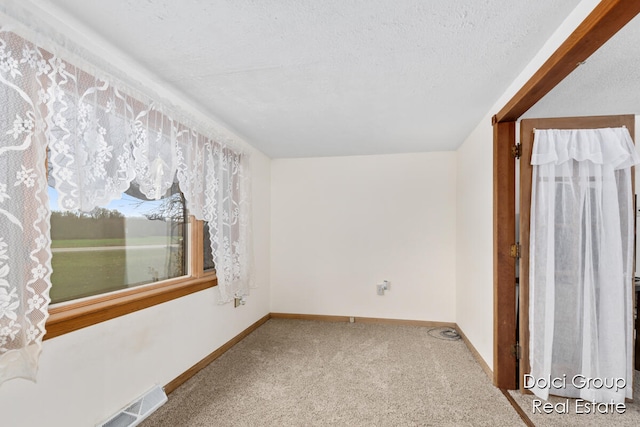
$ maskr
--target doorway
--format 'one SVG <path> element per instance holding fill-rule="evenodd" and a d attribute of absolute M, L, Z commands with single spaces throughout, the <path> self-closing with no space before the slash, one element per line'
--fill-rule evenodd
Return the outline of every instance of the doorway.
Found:
<path fill-rule="evenodd" d="M 618 0 L 602 0 L 508 102 L 492 117 L 493 133 L 493 221 L 494 225 L 493 252 L 494 312 L 493 333 L 494 337 L 493 370 L 494 386 L 505 389 L 515 389 L 517 381 L 516 357 L 518 353 L 516 341 L 516 313 L 514 301 L 516 297 L 515 278 L 515 260 L 512 249 L 516 241 L 515 230 L 515 163 L 513 159 L 516 121 L 555 87 L 580 64 L 601 47 L 640 12 L 640 2 L 626 2 Z"/>

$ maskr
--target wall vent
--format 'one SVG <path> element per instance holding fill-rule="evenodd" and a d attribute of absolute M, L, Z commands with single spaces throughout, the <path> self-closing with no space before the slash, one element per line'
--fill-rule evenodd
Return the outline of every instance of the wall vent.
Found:
<path fill-rule="evenodd" d="M 97 425 L 97 427 L 131 427 L 136 426 L 150 415 L 167 401 L 168 399 L 164 391 L 160 386 L 157 385 L 139 398 L 107 420 Z"/>

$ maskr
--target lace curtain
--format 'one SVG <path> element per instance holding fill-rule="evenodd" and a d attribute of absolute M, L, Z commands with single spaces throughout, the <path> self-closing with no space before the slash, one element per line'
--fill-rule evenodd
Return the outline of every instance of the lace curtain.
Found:
<path fill-rule="evenodd" d="M 0 382 L 8 378 L 19 377 L 34 379 L 49 303 L 48 291 L 50 287 L 51 259 L 49 233 L 49 213 L 45 165 L 46 159 L 46 147 L 44 131 L 45 113 L 38 96 L 39 86 L 33 77 L 44 64 L 25 61 L 16 45 L 17 37 L 0 37 L 0 307 Z"/>
<path fill-rule="evenodd" d="M 209 227 L 212 252 L 218 280 L 226 284 L 218 288 L 221 301 L 230 301 L 236 296 L 244 296 L 248 294 L 248 289 L 253 286 L 252 280 L 252 252 L 250 236 L 249 205 L 251 198 L 249 181 L 245 170 L 247 166 L 240 155 L 227 147 L 208 143 L 205 148 L 207 158 L 204 190 L 206 211 L 203 216 Z"/>
<path fill-rule="evenodd" d="M 584 130 L 536 130 L 532 158 L 533 167 L 530 242 L 530 352 L 531 374 L 534 379 L 566 378 L 566 382 L 556 381 L 556 388 L 542 382 L 531 389 L 539 398 L 548 399 L 549 394 L 585 399 L 589 401 L 622 403 L 632 397 L 633 305 L 632 299 L 633 247 L 633 219 L 631 167 L 640 160 L 626 127 Z M 594 380 L 588 386 L 582 387 L 588 378 Z"/>
<path fill-rule="evenodd" d="M 170 188 L 176 176 L 190 213 L 198 219 L 209 221 L 213 256 L 218 276 L 219 302 L 228 302 L 236 295 L 247 295 L 251 281 L 250 191 L 249 160 L 247 153 L 224 142 L 219 142 L 175 119 L 158 104 L 149 99 L 129 96 L 125 86 L 96 77 L 10 31 L 0 28 L 0 196 L 0 382 L 15 377 L 34 379 L 46 320 L 50 286 L 51 260 L 49 229 L 49 203 L 47 195 L 47 166 L 50 180 L 57 190 L 60 209 L 89 211 L 120 197 L 133 181 L 147 198 L 158 199 Z"/>

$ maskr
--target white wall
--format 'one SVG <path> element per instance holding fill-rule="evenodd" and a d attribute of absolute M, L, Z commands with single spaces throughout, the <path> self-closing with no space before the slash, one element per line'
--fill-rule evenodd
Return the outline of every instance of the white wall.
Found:
<path fill-rule="evenodd" d="M 216 305 L 211 289 L 200 292 L 45 341 L 36 384 L 19 378 L 0 385 L 0 426 L 21 426 L 84 427 L 94 425 L 108 417 L 156 384 L 165 385 L 269 312 L 270 180 L 270 159 L 255 151 L 252 156 L 254 207 L 255 260 L 258 289 L 252 290 L 247 305 L 234 309 L 232 304 Z"/>
<path fill-rule="evenodd" d="M 272 175 L 271 306 L 273 312 L 299 313 L 442 321 L 455 322 L 455 276 L 456 156 L 454 152 L 272 160 Z M 392 289 L 383 296 L 376 296 L 376 285 L 385 279 L 392 281 Z"/>
<path fill-rule="evenodd" d="M 492 218 L 493 174 L 492 129 L 489 122 L 489 126 L 479 126 L 458 151 L 457 178 L 458 185 L 456 202 L 458 211 L 457 222 L 457 263 L 456 267 L 457 281 L 456 321 L 458 325 L 490 367 L 492 367 L 493 339 L 493 262 L 492 254 L 493 228 Z"/>
<path fill-rule="evenodd" d="M 490 368 L 493 368 L 493 229 L 492 210 L 493 178 L 492 135 L 491 116 L 499 111 L 506 103 L 570 34 L 600 1 L 598 0 L 583 0 L 535 56 L 531 62 L 498 100 L 458 150 L 457 227 L 457 302 L 457 323 L 483 358 Z"/>

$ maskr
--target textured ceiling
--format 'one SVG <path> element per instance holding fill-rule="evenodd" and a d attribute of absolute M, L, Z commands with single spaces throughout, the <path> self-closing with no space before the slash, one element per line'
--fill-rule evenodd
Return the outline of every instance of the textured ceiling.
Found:
<path fill-rule="evenodd" d="M 522 118 L 629 114 L 640 114 L 640 15 L 629 23 L 548 94 L 525 114 Z"/>
<path fill-rule="evenodd" d="M 456 149 L 579 1 L 575 0 L 438 0 L 208 0 L 51 0 L 53 4 L 91 28 L 141 64 L 272 158 L 435 151 Z"/>

